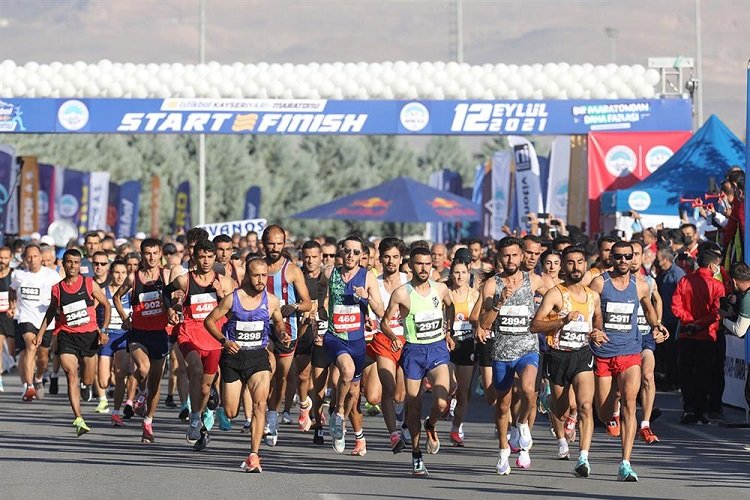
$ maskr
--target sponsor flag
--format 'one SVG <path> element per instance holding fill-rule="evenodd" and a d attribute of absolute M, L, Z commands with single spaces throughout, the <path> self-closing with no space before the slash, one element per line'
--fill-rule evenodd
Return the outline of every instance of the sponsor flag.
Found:
<path fill-rule="evenodd" d="M 600 132 L 588 134 L 588 186 L 590 231 L 595 234 L 601 230 L 600 217 L 600 197 L 603 192 L 628 188 L 636 184 L 654 172 L 674 154 L 690 137 L 690 132 L 662 132 L 654 133 L 644 132 L 640 133 L 630 132 Z"/>
<path fill-rule="evenodd" d="M 0 234 L 13 233 L 10 223 L 8 224 L 11 211 L 11 205 L 13 197 L 13 191 L 15 184 L 16 166 L 15 151 L 11 146 L 0 144 Z"/>
<path fill-rule="evenodd" d="M 540 167 L 534 146 L 526 138 L 518 136 L 508 136 L 508 142 L 513 148 L 516 171 L 515 175 L 516 193 L 516 205 L 517 215 L 521 228 L 527 231 L 530 229 L 529 220 L 526 215 L 532 213 L 536 214 L 542 210 L 542 198 L 540 182 Z"/>
<path fill-rule="evenodd" d="M 121 185 L 120 190 L 119 198 L 118 217 L 115 231 L 117 238 L 127 238 L 133 236 L 136 232 L 138 221 L 140 193 L 141 193 L 141 185 L 140 181 L 128 181 Z"/>
<path fill-rule="evenodd" d="M 108 192 L 107 215 L 106 223 L 108 231 L 114 231 L 117 226 L 118 213 L 119 207 L 120 185 L 110 181 Z"/>
<path fill-rule="evenodd" d="M 90 198 L 88 212 L 88 231 L 94 230 L 106 229 L 109 191 L 109 184 L 110 174 L 107 172 L 91 172 L 89 182 L 89 190 Z"/>
<path fill-rule="evenodd" d="M 206 230 L 209 234 L 209 238 L 212 239 L 219 234 L 232 235 L 237 232 L 244 237 L 249 233 L 255 231 L 260 237 L 267 224 L 267 220 L 262 218 L 258 219 L 254 219 L 235 221 L 221 222 L 212 224 L 208 224 L 197 226 Z"/>
<path fill-rule="evenodd" d="M 39 171 L 37 158 L 33 156 L 22 157 L 23 161 L 21 170 L 19 224 L 19 235 L 23 237 L 27 237 L 37 230 L 38 224 L 38 212 L 37 212 L 39 185 Z"/>
<path fill-rule="evenodd" d="M 173 217 L 172 226 L 175 232 L 181 229 L 186 231 L 192 227 L 191 222 L 190 186 L 189 181 L 183 181 L 178 187 L 175 196 L 174 216 Z"/>
<path fill-rule="evenodd" d="M 79 230 L 79 234 L 86 231 L 86 221 L 88 217 L 88 187 L 89 173 L 69 169 L 64 169 L 62 176 L 62 183 L 61 192 L 55 203 L 56 215 L 56 219 L 66 220 L 75 225 Z M 85 220 L 81 215 L 85 214 Z"/>
<path fill-rule="evenodd" d="M 491 180 L 492 188 L 492 197 L 486 203 L 491 212 L 490 235 L 493 239 L 500 239 L 507 236 L 502 230 L 502 227 L 509 222 L 510 195 L 511 177 L 511 153 L 502 151 L 494 153 L 491 160 L 492 168 Z"/>
<path fill-rule="evenodd" d="M 55 190 L 56 167 L 48 164 L 38 164 L 39 178 L 39 183 L 37 203 L 38 221 L 38 232 L 43 235 L 46 234 L 50 223 L 54 220 Z"/>
<path fill-rule="evenodd" d="M 482 215 L 479 223 L 472 223 L 470 232 L 484 239 L 490 236 L 490 229 L 492 213 L 487 205 L 492 196 L 492 186 L 491 161 L 488 161 L 483 164 L 478 165 L 476 168 L 471 200 L 482 206 Z"/>
<path fill-rule="evenodd" d="M 430 174 L 428 183 L 431 187 L 456 194 L 462 195 L 463 191 L 463 182 L 459 173 L 446 169 Z M 456 223 L 428 223 L 427 228 L 430 240 L 434 242 L 438 242 L 455 241 L 459 239 L 457 232 L 457 227 Z"/>
<path fill-rule="evenodd" d="M 150 217 L 151 225 L 150 232 L 152 236 L 157 236 L 159 233 L 159 228 L 160 224 L 159 220 L 160 208 L 160 184 L 161 178 L 157 175 L 152 175 L 151 182 L 151 206 Z"/>
<path fill-rule="evenodd" d="M 261 199 L 261 188 L 258 186 L 251 186 L 246 192 L 244 209 L 243 214 L 243 219 L 252 219 L 256 218 L 260 215 Z"/>
<path fill-rule="evenodd" d="M 560 219 L 567 224 L 567 218 L 570 168 L 570 136 L 558 136 L 553 142 L 551 149 L 549 163 L 549 172 L 546 197 L 545 211 L 555 217 Z"/>

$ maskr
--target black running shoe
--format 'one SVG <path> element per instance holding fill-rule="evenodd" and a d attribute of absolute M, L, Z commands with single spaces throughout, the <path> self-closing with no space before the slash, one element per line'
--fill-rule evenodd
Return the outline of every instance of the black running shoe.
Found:
<path fill-rule="evenodd" d="M 318 429 L 314 429 L 313 438 L 313 444 L 316 445 L 324 445 L 324 439 L 323 430 L 324 429 L 320 428 Z"/>
<path fill-rule="evenodd" d="M 132 405 L 126 404 L 123 409 L 123 418 L 126 419 L 131 419 L 134 415 L 134 410 Z"/>
<path fill-rule="evenodd" d="M 58 394 L 59 391 L 59 387 L 58 382 L 59 381 L 58 377 L 50 377 L 49 391 L 49 394 L 54 395 Z"/>
<path fill-rule="evenodd" d="M 205 449 L 209 443 L 210 439 L 208 431 L 204 427 L 201 431 L 201 435 L 199 439 L 195 443 L 193 446 L 193 451 L 201 451 Z"/>
<path fill-rule="evenodd" d="M 174 399 L 173 395 L 167 395 L 164 403 L 166 407 L 171 408 L 176 408 L 177 406 L 175 402 L 174 403 Z"/>

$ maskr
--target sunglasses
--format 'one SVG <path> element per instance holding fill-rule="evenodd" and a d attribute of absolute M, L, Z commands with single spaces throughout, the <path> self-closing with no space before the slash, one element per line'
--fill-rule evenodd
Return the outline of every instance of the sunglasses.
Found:
<path fill-rule="evenodd" d="M 633 253 L 623 254 L 619 254 L 613 253 L 612 256 L 612 260 L 618 261 L 619 260 L 632 260 L 633 256 Z"/>
<path fill-rule="evenodd" d="M 355 249 L 343 249 L 343 254 L 346 255 L 353 255 L 357 256 L 361 254 L 362 252 L 361 250 Z"/>
<path fill-rule="evenodd" d="M 324 253 L 322 254 L 323 258 L 335 258 L 336 254 L 334 253 Z"/>
<path fill-rule="evenodd" d="M 105 266 L 109 265 L 109 262 L 93 262 L 91 263 L 95 266 Z"/>

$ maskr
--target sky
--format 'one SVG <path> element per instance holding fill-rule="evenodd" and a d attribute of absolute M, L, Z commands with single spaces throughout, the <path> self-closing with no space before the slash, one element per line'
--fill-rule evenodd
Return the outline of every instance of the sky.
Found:
<path fill-rule="evenodd" d="M 365 0 L 331 1 L 206 0 L 206 59 L 222 62 L 380 62 L 390 60 L 447 61 L 456 59 L 456 0 Z M 646 64 L 649 56 L 696 56 L 696 0 L 593 0 L 511 0 L 493 1 L 463 0 L 463 61 L 473 64 L 495 63 L 524 64 L 554 62 L 606 64 Z M 0 0 L 0 60 L 11 59 L 21 64 L 34 60 L 41 63 L 108 60 L 120 62 L 198 62 L 198 0 Z M 746 72 L 750 51 L 750 0 L 701 0 L 704 119 L 715 113 L 744 141 Z M 604 28 L 616 28 L 615 61 L 610 58 L 611 43 Z"/>

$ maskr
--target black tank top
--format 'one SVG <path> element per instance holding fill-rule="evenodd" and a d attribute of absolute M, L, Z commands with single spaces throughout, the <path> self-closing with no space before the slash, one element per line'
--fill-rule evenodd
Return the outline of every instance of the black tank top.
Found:
<path fill-rule="evenodd" d="M 218 305 L 217 292 L 213 284 L 214 278 L 212 278 L 208 286 L 203 286 L 197 283 L 192 272 L 188 273 L 188 290 L 183 303 L 183 308 L 186 319 L 196 319 L 201 320 L 205 319 L 212 310 Z"/>
<path fill-rule="evenodd" d="M 9 272 L 7 276 L 0 278 L 0 332 L 8 335 L 13 332 L 13 320 L 6 313 L 9 307 L 9 295 L 11 279 L 11 272 Z"/>

